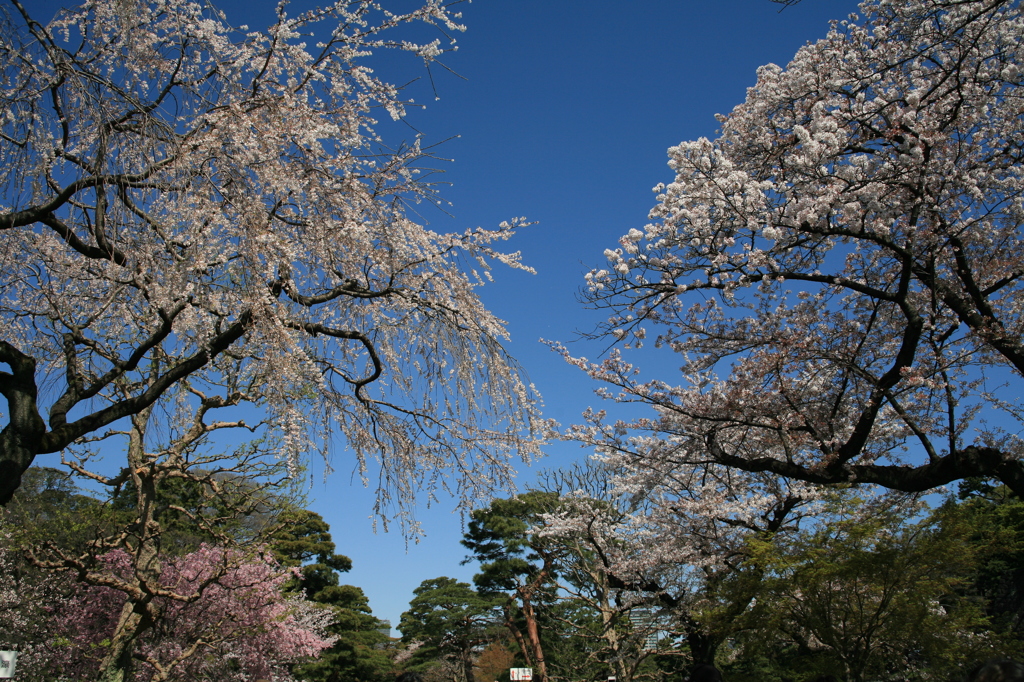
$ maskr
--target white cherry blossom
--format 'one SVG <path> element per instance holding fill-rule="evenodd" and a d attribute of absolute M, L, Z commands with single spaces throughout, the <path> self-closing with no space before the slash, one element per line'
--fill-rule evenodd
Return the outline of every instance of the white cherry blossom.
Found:
<path fill-rule="evenodd" d="M 359 474 L 379 480 L 380 512 L 422 489 L 448 488 L 467 502 L 510 480 L 510 458 L 534 456 L 545 425 L 538 417 L 538 398 L 502 345 L 507 332 L 476 295 L 493 262 L 520 269 L 519 257 L 496 250 L 524 221 L 454 234 L 438 234 L 408 217 L 407 205 L 436 199 L 433 187 L 417 180 L 417 164 L 430 155 L 419 139 L 386 141 L 375 132 L 376 116 L 404 116 L 403 94 L 368 68 L 373 53 L 393 47 L 430 62 L 452 46 L 448 36 L 462 30 L 443 1 L 431 0 L 403 15 L 380 11 L 374 3 L 340 2 L 290 18 L 282 5 L 276 23 L 264 32 L 235 29 L 209 4 L 170 0 L 136 2 L 128 13 L 121 3 L 93 0 L 58 15 L 48 27 L 34 21 L 21 0 L 11 0 L 0 39 L 0 365 L 0 390 L 7 402 L 0 421 L 0 501 L 7 500 L 34 457 L 107 433 L 118 421 L 154 404 L 177 382 L 245 396 L 283 443 L 282 455 L 296 460 L 312 449 L 330 450 L 332 435 L 355 454 Z M 424 25 L 429 39 L 417 45 L 390 38 L 391 28 Z M 220 362 L 232 365 L 232 386 L 203 387 L 221 380 Z"/>
<path fill-rule="evenodd" d="M 600 364 L 574 360 L 621 401 L 653 405 L 655 416 L 610 429 L 597 419 L 574 435 L 617 453 L 616 431 L 631 433 L 640 441 L 620 446 L 647 458 L 649 468 L 668 477 L 685 465 L 713 464 L 818 483 L 872 483 L 907 492 L 925 491 L 966 476 L 994 476 L 1024 495 L 1019 405 L 1024 367 L 1024 120 L 1022 71 L 1024 23 L 1020 3 L 1012 0 L 871 0 L 861 5 L 862 17 L 835 23 L 826 37 L 801 49 L 787 67 L 765 65 L 743 103 L 721 119 L 720 137 L 683 143 L 668 150 L 673 182 L 656 186 L 657 203 L 640 239 L 632 229 L 620 242 L 631 252 L 588 274 L 586 292 L 593 307 L 610 311 L 602 332 L 623 347 Z M 640 331 L 681 357 L 682 375 L 646 379 L 627 354 Z"/>

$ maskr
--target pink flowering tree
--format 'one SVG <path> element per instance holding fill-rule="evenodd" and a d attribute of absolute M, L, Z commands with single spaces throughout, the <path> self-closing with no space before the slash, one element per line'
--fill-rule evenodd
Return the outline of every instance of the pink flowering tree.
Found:
<path fill-rule="evenodd" d="M 870 0 L 861 6 L 862 16 L 835 23 L 826 38 L 802 48 L 787 67 L 763 66 L 745 102 L 721 118 L 720 137 L 681 143 L 668 152 L 674 180 L 655 189 L 659 199 L 645 228 L 631 230 L 605 254 L 608 264 L 587 274 L 587 299 L 609 315 L 599 332 L 619 344 L 602 363 L 566 356 L 605 385 L 609 398 L 654 407 L 646 418 L 615 424 L 596 411 L 576 434 L 614 454 L 623 449 L 650 460 L 658 472 L 713 465 L 816 483 L 871 483 L 906 492 L 924 491 L 967 476 L 992 476 L 1024 495 L 1019 395 L 1024 364 L 1024 202 L 1024 130 L 1021 126 L 1024 18 L 1019 2 L 1007 0 Z M 630 355 L 646 343 L 675 354 L 683 376 L 653 376 Z"/>
<path fill-rule="evenodd" d="M 83 602 L 98 601 L 93 620 L 113 619 L 108 623 L 91 629 L 104 631 L 105 646 L 93 649 L 92 677 L 103 682 L 128 680 L 145 650 L 143 646 L 177 617 L 167 601 L 192 604 L 192 611 L 215 607 L 218 589 L 237 580 L 238 572 L 248 556 L 237 548 L 261 544 L 273 533 L 282 490 L 283 466 L 273 458 L 273 448 L 258 440 L 228 448 L 210 439 L 226 431 L 240 430 L 249 435 L 244 421 L 216 420 L 217 411 L 234 406 L 232 401 L 197 391 L 188 380 L 168 391 L 156 405 L 130 416 L 127 437 L 126 465 L 115 475 L 99 473 L 90 468 L 93 449 L 81 444 L 62 454 L 62 461 L 76 473 L 110 489 L 116 510 L 107 517 L 83 522 L 81 541 L 70 545 L 48 537 L 25 544 L 25 555 L 35 568 L 58 574 L 72 573 L 84 595 Z M 170 433 L 152 433 L 162 423 L 153 416 L 156 409 L 174 408 L 178 417 Z M 218 544 L 221 559 L 213 563 L 210 553 L 185 554 L 187 548 L 202 540 Z M 198 577 L 187 579 L 181 590 L 172 586 L 180 582 L 184 571 Z M 181 554 L 191 558 L 193 567 L 182 563 Z M 207 560 L 205 568 L 196 563 Z"/>
<path fill-rule="evenodd" d="M 215 680 L 288 679 L 287 665 L 303 657 L 314 656 L 333 642 L 324 634 L 331 618 L 329 612 L 281 589 L 292 573 L 279 567 L 268 555 L 248 555 L 205 544 L 193 553 L 165 560 L 157 586 L 151 586 L 153 608 L 161 617 L 138 641 L 134 654 L 137 664 L 135 680 Z M 95 679 L 103 656 L 119 620 L 119 615 L 132 590 L 132 557 L 118 549 L 102 557 L 92 584 L 79 583 L 76 593 L 52 614 L 50 644 L 39 665 L 75 679 Z"/>
<path fill-rule="evenodd" d="M 213 402 L 256 405 L 269 438 L 291 462 L 340 438 L 355 456 L 358 473 L 379 480 L 378 513 L 400 513 L 416 490 L 445 486 L 466 501 L 511 480 L 510 459 L 536 454 L 541 430 L 536 397 L 516 363 L 501 346 L 507 332 L 476 295 L 494 263 L 520 268 L 519 257 L 495 249 L 515 231 L 517 222 L 451 234 L 438 234 L 409 218 L 408 206 L 439 201 L 427 177 L 432 151 L 419 139 L 385 141 L 376 117 L 402 119 L 408 103 L 399 89 L 374 75 L 368 63 L 372 54 L 394 48 L 430 64 L 452 46 L 451 36 L 463 28 L 445 2 L 429 0 L 405 13 L 389 12 L 372 3 L 337 2 L 290 18 L 281 4 L 275 23 L 263 32 L 234 27 L 210 4 L 185 1 L 118 3 L 88 1 L 43 25 L 20 0 L 10 0 L 1 21 L 0 60 L 4 113 L 0 121 L 0 392 L 7 404 L 0 414 L 0 503 L 6 503 L 35 456 L 122 432 L 125 419 L 151 408 L 173 388 L 187 384 Z M 174 425 L 174 410 L 155 414 Z"/>
<path fill-rule="evenodd" d="M 249 583 L 277 584 L 292 576 L 271 561 L 238 548 L 257 546 L 275 532 L 282 490 L 275 480 L 283 469 L 261 443 L 245 443 L 226 451 L 209 441 L 210 436 L 242 425 L 210 418 L 211 405 L 202 399 L 186 429 L 173 431 L 168 441 L 149 432 L 151 408 L 131 416 L 126 467 L 113 477 L 90 471 L 89 451 L 77 447 L 65 461 L 77 473 L 112 488 L 113 502 L 101 506 L 98 501 L 76 524 L 75 542 L 47 535 L 44 528 L 31 529 L 35 518 L 24 511 L 25 488 L 18 491 L 9 510 L 19 511 L 24 524 L 16 544 L 24 548 L 26 576 L 45 586 L 60 585 L 74 593 L 60 601 L 47 600 L 55 616 L 27 642 L 35 649 L 48 644 L 50 665 L 75 670 L 78 679 L 119 682 L 150 673 L 163 680 L 177 668 L 192 669 L 194 656 L 229 655 L 216 647 L 246 631 L 247 642 L 260 639 L 231 609 L 252 609 L 255 618 L 283 616 L 268 595 L 261 603 Z M 193 632 L 183 628 L 187 623 L 200 623 L 200 613 L 227 625 L 226 633 L 210 632 L 208 622 Z M 45 516 L 67 517 L 67 500 L 51 496 Z M 196 645 L 166 652 L 169 632 Z M 315 612 L 300 604 L 297 611 L 311 617 Z M 202 540 L 218 543 L 213 551 L 208 543 L 190 552 Z M 78 618 L 88 622 L 67 630 Z M 279 645 L 271 642 L 268 652 Z"/>

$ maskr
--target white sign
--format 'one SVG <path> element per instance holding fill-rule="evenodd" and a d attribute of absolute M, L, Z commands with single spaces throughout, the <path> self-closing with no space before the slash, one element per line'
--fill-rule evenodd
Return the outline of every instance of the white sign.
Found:
<path fill-rule="evenodd" d="M 510 668 L 510 679 L 512 682 L 523 681 L 532 681 L 532 668 Z"/>
<path fill-rule="evenodd" d="M 8 679 L 14 677 L 15 668 L 18 652 L 14 651 L 0 651 L 0 679 Z"/>

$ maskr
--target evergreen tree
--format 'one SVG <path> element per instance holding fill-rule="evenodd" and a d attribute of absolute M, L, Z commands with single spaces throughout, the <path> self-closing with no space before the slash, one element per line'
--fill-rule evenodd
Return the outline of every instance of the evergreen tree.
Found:
<path fill-rule="evenodd" d="M 332 646 L 317 657 L 293 667 L 293 675 L 306 682 L 392 682 L 394 667 L 389 648 L 389 637 L 382 631 L 386 625 L 372 615 L 368 600 L 360 588 L 349 585 L 330 585 L 316 593 L 315 602 L 330 610 L 334 623 L 327 628 L 328 633 L 338 638 Z"/>
<path fill-rule="evenodd" d="M 335 643 L 313 660 L 303 662 L 293 667 L 293 674 L 307 682 L 389 682 L 394 668 L 387 646 L 389 639 L 383 632 L 385 624 L 373 616 L 366 596 L 359 587 L 340 584 L 339 573 L 350 571 L 352 563 L 348 557 L 336 553 L 329 526 L 318 513 L 291 505 L 276 516 L 277 530 L 272 534 L 269 549 L 281 564 L 298 568 L 301 574 L 285 584 L 285 591 L 301 592 L 306 599 L 331 613 L 332 623 L 326 630 L 337 639 Z"/>
<path fill-rule="evenodd" d="M 328 525 L 318 513 L 291 506 L 277 515 L 277 529 L 271 537 L 271 551 L 282 565 L 300 567 L 301 577 L 290 583 L 288 588 L 294 590 L 299 589 L 299 581 L 308 599 L 328 604 L 332 598 L 327 594 L 321 595 L 325 590 L 339 585 L 337 573 L 351 570 L 352 563 L 348 557 L 335 553 L 335 544 L 332 540 Z"/>
<path fill-rule="evenodd" d="M 994 630 L 1008 635 L 1020 642 L 1024 640 L 1024 501 L 1005 486 L 995 482 L 978 479 L 969 479 L 961 483 L 959 491 L 960 503 L 955 506 L 971 533 L 971 541 L 978 554 L 977 568 L 970 579 L 969 592 L 982 599 Z"/>
<path fill-rule="evenodd" d="M 425 661 L 440 658 L 458 661 L 464 682 L 474 682 L 474 666 L 476 662 L 476 652 L 493 639 L 502 620 L 501 605 L 504 600 L 502 595 L 482 595 L 467 584 L 446 576 L 424 581 L 415 589 L 409 610 L 402 615 L 400 625 L 403 641 L 423 643 L 414 656 L 414 660 Z"/>
<path fill-rule="evenodd" d="M 539 524 L 541 514 L 555 510 L 559 495 L 551 492 L 532 491 L 510 499 L 496 499 L 486 508 L 474 511 L 462 542 L 472 553 L 465 561 L 477 560 L 481 565 L 481 571 L 473 579 L 481 594 L 502 594 L 506 596 L 504 611 L 506 625 L 515 639 L 525 660 L 534 670 L 534 679 L 538 682 L 547 682 L 548 678 L 543 644 L 539 626 L 539 607 L 554 597 L 558 560 L 563 549 L 558 542 L 532 532 L 533 527 Z"/>

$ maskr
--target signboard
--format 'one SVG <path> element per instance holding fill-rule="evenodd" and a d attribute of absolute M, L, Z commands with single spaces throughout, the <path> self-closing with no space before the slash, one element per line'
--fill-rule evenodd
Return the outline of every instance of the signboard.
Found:
<path fill-rule="evenodd" d="M 510 668 L 510 679 L 512 682 L 523 681 L 532 681 L 532 668 Z"/>
<path fill-rule="evenodd" d="M 0 651 L 0 679 L 8 679 L 14 677 L 15 668 L 18 652 L 14 651 Z"/>

